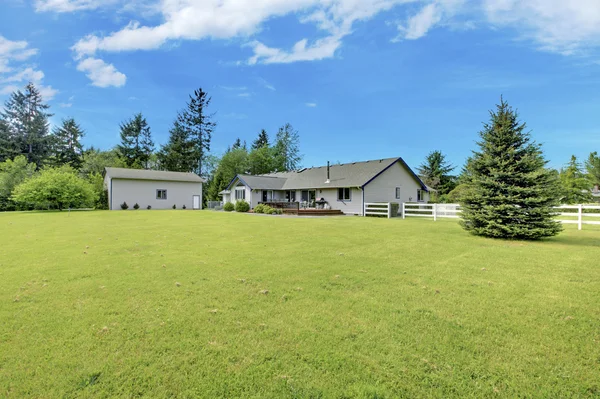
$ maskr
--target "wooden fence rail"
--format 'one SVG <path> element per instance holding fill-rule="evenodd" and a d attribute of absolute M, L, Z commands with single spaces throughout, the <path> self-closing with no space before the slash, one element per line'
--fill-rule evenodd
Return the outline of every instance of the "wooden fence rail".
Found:
<path fill-rule="evenodd" d="M 564 224 L 578 224 L 578 230 L 582 230 L 584 225 L 600 225 L 600 221 L 588 220 L 584 220 L 584 218 L 600 218 L 600 213 L 585 212 L 588 210 L 596 210 L 600 211 L 600 206 L 584 205 L 581 204 L 577 205 L 563 205 L 554 209 L 558 210 L 557 216 L 563 217 L 568 216 L 577 217 L 577 220 L 571 219 L 559 219 L 558 221 Z M 570 210 L 572 212 L 567 212 Z"/>

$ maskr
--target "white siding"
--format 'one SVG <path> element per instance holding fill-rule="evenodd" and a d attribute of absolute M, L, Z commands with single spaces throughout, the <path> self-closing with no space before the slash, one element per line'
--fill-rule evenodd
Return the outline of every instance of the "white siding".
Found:
<path fill-rule="evenodd" d="M 108 182 L 109 192 L 109 203 L 112 203 L 112 210 L 121 210 L 121 204 L 126 201 L 131 211 L 135 203 L 139 203 L 140 209 L 146 209 L 149 204 L 154 209 L 172 209 L 174 203 L 181 210 L 184 204 L 188 210 L 193 209 L 193 196 L 198 195 L 202 197 L 202 183 L 184 182 L 162 181 L 140 180 L 112 179 L 112 188 L 110 182 Z M 167 200 L 160 200 L 156 198 L 158 188 L 167 190 Z"/>
<path fill-rule="evenodd" d="M 338 209 L 347 214 L 357 214 L 361 215 L 363 211 L 362 192 L 361 188 L 351 188 L 351 201 L 338 201 L 338 188 L 334 189 L 316 189 L 316 195 L 317 199 L 324 198 L 333 209 Z"/>
<path fill-rule="evenodd" d="M 365 202 L 369 203 L 380 202 L 394 202 L 398 203 L 409 202 L 417 202 L 417 192 L 421 189 L 420 185 L 406 168 L 399 162 L 397 162 L 364 187 L 365 193 Z M 396 189 L 398 186 L 401 190 L 401 199 L 396 199 Z M 424 198 L 428 200 L 429 196 L 427 193 Z"/>

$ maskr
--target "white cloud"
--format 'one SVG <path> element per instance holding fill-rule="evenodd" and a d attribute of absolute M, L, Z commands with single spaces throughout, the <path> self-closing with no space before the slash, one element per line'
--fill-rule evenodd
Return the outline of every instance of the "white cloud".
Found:
<path fill-rule="evenodd" d="M 314 23 L 326 35 L 310 42 L 306 38 L 297 41 L 291 50 L 277 49 L 256 41 L 250 43 L 255 53 L 249 60 L 249 64 L 264 63 L 286 63 L 300 61 L 318 60 L 333 57 L 336 51 L 341 45 L 341 40 L 352 32 L 352 26 L 356 21 L 365 20 L 396 5 L 416 0 L 220 0 L 164 0 L 159 4 L 164 23 L 154 26 L 144 26 L 134 20 L 122 29 L 106 36 L 88 35 L 77 42 L 72 48 L 78 57 L 93 56 L 100 51 L 114 52 L 156 49 L 173 40 L 229 39 L 238 37 L 244 39 L 250 37 L 261 29 L 263 23 L 271 19 L 291 14 L 299 14 L 301 23 Z"/>
<path fill-rule="evenodd" d="M 239 92 L 238 97 L 246 98 L 251 97 L 251 93 L 245 92 L 244 93 L 240 93 Z"/>
<path fill-rule="evenodd" d="M 59 93 L 59 90 L 55 89 L 50 86 L 38 85 L 36 85 L 36 86 L 40 93 L 43 99 L 47 101 L 52 99 L 55 95 Z"/>
<path fill-rule="evenodd" d="M 399 30 L 402 32 L 394 41 L 400 40 L 401 38 L 409 40 L 413 40 L 418 39 L 426 35 L 430 29 L 440 22 L 442 17 L 441 12 L 438 5 L 434 3 L 427 5 L 421 9 L 421 11 L 408 19 L 406 26 L 399 26 Z"/>
<path fill-rule="evenodd" d="M 84 10 L 93 10 L 101 7 L 105 7 L 117 3 L 117 0 L 35 0 L 35 7 L 37 12 L 54 12 L 63 13 Z"/>
<path fill-rule="evenodd" d="M 394 41 L 420 39 L 434 28 L 444 27 L 451 30 L 457 27 L 490 26 L 514 29 L 517 35 L 534 42 L 537 47 L 569 55 L 581 49 L 600 47 L 600 0 L 355 0 L 138 0 L 144 7 L 130 8 L 128 12 L 136 12 L 136 18 L 143 19 L 147 8 L 158 14 L 159 23 L 147 24 L 131 21 L 121 29 L 108 34 L 90 34 L 80 39 L 72 47 L 76 60 L 98 59 L 98 53 L 152 50 L 185 40 L 224 39 L 238 39 L 253 52 L 244 63 L 252 65 L 321 60 L 335 57 L 343 45 L 344 40 L 353 33 L 356 24 L 395 8 L 408 13 L 406 18 L 396 23 L 399 32 Z M 265 39 L 257 40 L 255 35 L 260 32 L 268 21 L 285 16 L 295 16 L 299 23 L 313 25 L 319 30 L 316 36 L 295 38 L 287 46 L 275 47 Z M 36 9 L 60 12 L 94 9 L 111 4 L 123 7 L 129 3 L 125 0 L 36 0 Z M 125 80 L 111 64 L 113 76 L 119 76 L 118 82 Z M 0 69 L 7 66 L 0 61 Z"/>
<path fill-rule="evenodd" d="M 77 66 L 77 70 L 85 72 L 87 77 L 92 81 L 92 85 L 103 88 L 114 86 L 115 87 L 122 87 L 126 82 L 126 76 L 115 68 L 113 64 L 108 64 L 100 59 L 89 57 L 80 61 Z"/>
<path fill-rule="evenodd" d="M 261 85 L 269 90 L 274 91 L 276 91 L 276 88 L 266 80 L 263 78 L 259 78 L 261 77 L 257 78 L 258 83 L 262 84 Z"/>
<path fill-rule="evenodd" d="M 313 108 L 317 107 L 317 103 L 311 102 L 304 104 L 308 107 Z"/>
<path fill-rule="evenodd" d="M 600 47 L 600 1 L 596 0 L 530 0 L 526 1 L 510 0 L 484 0 L 484 11 L 488 21 L 497 26 L 514 28 L 521 37 L 531 40 L 544 50 L 561 53 L 567 55 L 576 53 L 594 48 Z"/>
<path fill-rule="evenodd" d="M 64 108 L 71 108 L 73 104 L 71 103 L 59 103 L 59 107 Z"/>
<path fill-rule="evenodd" d="M 33 66 L 24 65 L 24 62 L 33 56 L 38 53 L 38 49 L 30 48 L 28 41 L 11 41 L 0 35 L 0 94 L 5 95 L 21 89 L 29 82 L 33 82 L 36 86 L 45 100 L 51 100 L 59 91 L 43 84 L 44 73 Z"/>

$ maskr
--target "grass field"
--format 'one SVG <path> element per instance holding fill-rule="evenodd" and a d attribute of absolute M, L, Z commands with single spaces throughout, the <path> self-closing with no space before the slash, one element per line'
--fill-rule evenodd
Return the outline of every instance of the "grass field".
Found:
<path fill-rule="evenodd" d="M 537 243 L 482 239 L 468 235 L 453 221 L 365 219 L 357 217 L 310 219 L 186 211 L 135 211 L 123 212 L 31 213 L 0 214 L 0 398 L 109 397 L 303 398 L 536 397 L 543 398 L 600 397 L 600 227 L 587 225 L 583 232 L 570 225 L 560 237 Z"/>

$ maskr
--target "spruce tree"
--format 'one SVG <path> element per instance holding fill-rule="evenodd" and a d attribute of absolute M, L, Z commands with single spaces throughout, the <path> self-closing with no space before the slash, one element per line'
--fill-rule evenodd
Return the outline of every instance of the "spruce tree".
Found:
<path fill-rule="evenodd" d="M 194 139 L 195 147 L 196 166 L 195 171 L 198 175 L 202 175 L 203 171 L 202 162 L 210 150 L 210 145 L 213 131 L 216 127 L 216 123 L 212 121 L 213 115 L 208 113 L 208 108 L 211 102 L 211 97 L 199 87 L 190 97 L 187 106 L 179 116 L 178 120 L 183 129 L 185 129 L 188 135 Z"/>
<path fill-rule="evenodd" d="M 25 155 L 28 161 L 36 164 L 38 168 L 46 161 L 51 154 L 52 138 L 49 133 L 49 125 L 48 118 L 53 115 L 48 112 L 49 106 L 43 102 L 43 98 L 33 83 L 29 83 L 25 88 L 24 92 L 18 90 L 12 93 L 5 105 L 4 111 L 0 116 L 9 132 L 1 135 L 0 144 L 4 149 L 8 149 L 4 157 L 12 151 Z"/>
<path fill-rule="evenodd" d="M 519 122 L 517 113 L 502 99 L 496 110 L 490 112 L 491 122 L 486 124 L 480 134 L 481 139 L 478 143 L 479 150 L 474 152 L 467 168 L 471 174 L 467 179 L 465 192 L 462 198 L 463 211 L 461 224 L 466 230 L 478 235 L 496 238 L 523 239 L 538 239 L 556 235 L 562 230 L 562 226 L 554 220 L 554 206 L 559 205 L 560 189 L 555 173 L 548 169 L 540 145 L 532 141 L 530 134 L 525 131 L 527 125 Z"/>
<path fill-rule="evenodd" d="M 440 151 L 436 150 L 427 155 L 424 163 L 419 166 L 418 171 L 425 184 L 434 189 L 441 195 L 447 194 L 456 187 L 455 178 L 449 174 L 455 169 L 446 159 L 445 155 Z"/>
<path fill-rule="evenodd" d="M 195 170 L 197 166 L 196 150 L 194 138 L 190 137 L 187 130 L 183 128 L 178 120 L 176 120 L 169 132 L 169 140 L 161 149 L 158 154 L 159 165 L 162 170 L 182 172 L 191 172 Z"/>
<path fill-rule="evenodd" d="M 80 141 L 84 134 L 84 132 L 72 117 L 63 121 L 60 126 L 56 126 L 53 131 L 54 141 L 54 154 L 56 165 L 63 165 L 67 164 L 77 170 L 81 168 L 83 161 L 83 146 Z"/>
<path fill-rule="evenodd" d="M 268 147 L 269 145 L 269 139 L 266 130 L 262 129 L 257 138 L 253 143 L 252 145 L 252 149 L 255 150 L 264 147 Z"/>
<path fill-rule="evenodd" d="M 589 202 L 592 200 L 591 190 L 592 185 L 586 174 L 582 169 L 581 165 L 577 160 L 576 156 L 573 154 L 570 161 L 566 167 L 561 169 L 559 175 L 562 191 L 561 202 L 567 204 L 581 204 Z"/>
<path fill-rule="evenodd" d="M 120 134 L 121 142 L 117 147 L 124 162 L 127 167 L 140 169 L 144 168 L 148 168 L 148 164 L 152 153 L 154 149 L 154 144 L 151 137 L 151 130 L 146 120 L 140 112 L 129 120 L 120 125 Z"/>

